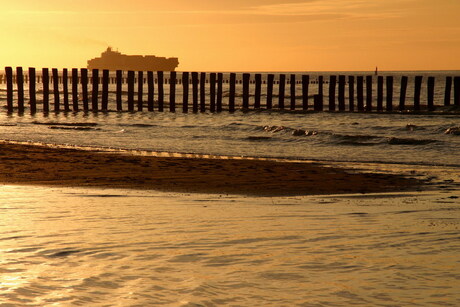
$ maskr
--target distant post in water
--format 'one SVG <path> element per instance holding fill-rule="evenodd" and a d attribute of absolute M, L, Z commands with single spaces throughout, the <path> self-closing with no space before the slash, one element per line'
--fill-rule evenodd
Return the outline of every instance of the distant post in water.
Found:
<path fill-rule="evenodd" d="M 63 93 L 64 109 L 66 112 L 70 111 L 69 104 L 69 97 L 68 84 L 68 71 L 67 69 L 63 69 L 62 77 L 63 89 Z"/>
<path fill-rule="evenodd" d="M 45 113 L 49 113 L 49 72 L 48 68 L 43 68 L 42 71 L 42 75 L 43 95 L 43 112 Z"/>
<path fill-rule="evenodd" d="M 405 109 L 405 104 L 407 89 L 408 81 L 408 77 L 406 76 L 402 76 L 401 81 L 400 101 L 399 106 L 399 111 L 404 111 Z"/>
<path fill-rule="evenodd" d="M 163 71 L 159 71 L 157 72 L 158 82 L 158 108 L 159 112 L 163 112 L 164 110 L 164 75 Z"/>
<path fill-rule="evenodd" d="M 372 99 L 373 101 L 372 93 L 373 81 L 373 77 L 371 76 L 366 76 L 366 110 L 367 112 L 371 112 L 372 110 Z"/>
<path fill-rule="evenodd" d="M 89 105 L 88 94 L 88 70 L 86 69 L 81 69 L 81 79 L 82 95 L 83 107 L 84 111 L 88 111 L 89 108 L 88 103 Z"/>
<path fill-rule="evenodd" d="M 262 78 L 261 74 L 255 74 L 255 86 L 254 105 L 254 109 L 260 109 L 261 105 L 261 90 Z"/>
<path fill-rule="evenodd" d="M 217 112 L 221 112 L 222 110 L 222 105 L 223 87 L 223 75 L 222 73 L 218 73 L 217 76 L 217 97 L 216 101 L 217 107 L 216 105 Z"/>
<path fill-rule="evenodd" d="M 154 75 L 153 71 L 148 71 L 147 74 L 147 92 L 148 90 L 147 97 L 147 108 L 149 112 L 153 112 L 154 110 Z"/>
<path fill-rule="evenodd" d="M 216 110 L 216 73 L 211 73 L 210 76 L 210 110 L 213 114 Z"/>
<path fill-rule="evenodd" d="M 314 95 L 314 111 L 323 111 L 323 102 L 321 98 L 321 95 L 317 94 L 318 95 Z"/>
<path fill-rule="evenodd" d="M 182 109 L 183 113 L 187 113 L 188 111 L 188 107 L 189 89 L 189 73 L 187 72 L 183 72 L 182 75 L 182 80 L 183 94 Z"/>
<path fill-rule="evenodd" d="M 230 76 L 229 95 L 229 112 L 234 112 L 235 110 L 235 89 L 236 79 L 236 75 L 235 73 L 231 73 Z"/>
<path fill-rule="evenodd" d="M 244 110 L 248 110 L 249 108 L 249 88 L 250 74 L 248 73 L 244 73 L 243 76 L 243 104 L 242 106 Z"/>
<path fill-rule="evenodd" d="M 199 83 L 198 72 L 192 72 L 192 105 L 193 113 L 197 113 L 198 111 L 198 87 Z"/>
<path fill-rule="evenodd" d="M 106 111 L 108 110 L 108 100 L 109 76 L 109 70 L 105 70 L 104 68 L 103 72 L 102 83 L 102 97 L 101 110 Z"/>
<path fill-rule="evenodd" d="M 302 106 L 303 110 L 307 110 L 308 108 L 308 102 L 309 88 L 309 84 L 310 80 L 309 79 L 309 75 L 302 75 Z"/>
<path fill-rule="evenodd" d="M 128 77 L 127 81 L 128 89 L 128 110 L 129 112 L 133 112 L 134 110 L 134 83 L 135 75 L 134 71 L 128 71 Z"/>
<path fill-rule="evenodd" d="M 285 87 L 286 77 L 284 74 L 280 74 L 279 77 L 279 98 L 278 107 L 281 111 L 282 110 L 286 107 L 284 105 L 285 91 Z"/>
<path fill-rule="evenodd" d="M 414 110 L 416 111 L 420 111 L 420 97 L 422 82 L 423 77 L 421 76 L 416 76 L 415 78 L 414 97 Z"/>
<path fill-rule="evenodd" d="M 357 108 L 359 112 L 362 112 L 364 109 L 364 88 L 363 86 L 364 80 L 363 76 L 358 76 L 357 79 Z"/>
<path fill-rule="evenodd" d="M 99 83 L 99 70 L 97 69 L 93 69 L 92 72 L 92 111 L 98 111 L 98 107 Z"/>
<path fill-rule="evenodd" d="M 354 89 L 355 77 L 353 76 L 349 76 L 348 80 L 349 84 L 349 111 L 352 112 L 354 111 Z"/>
<path fill-rule="evenodd" d="M 175 112 L 176 110 L 176 102 L 175 98 L 176 90 L 176 80 L 177 78 L 176 73 L 177 72 L 174 71 L 170 72 L 170 95 L 169 108 L 170 112 Z"/>
<path fill-rule="evenodd" d="M 383 110 L 383 101 L 384 93 L 383 95 L 384 87 L 384 77 L 382 76 L 378 76 L 377 81 L 377 112 L 382 112 Z"/>
<path fill-rule="evenodd" d="M 58 70 L 55 68 L 53 68 L 52 71 L 53 84 L 54 100 L 54 110 L 55 112 L 59 112 L 60 110 L 60 106 L 59 87 L 59 79 Z"/>
<path fill-rule="evenodd" d="M 460 106 L 460 77 L 454 77 L 454 105 L 456 106 Z"/>
<path fill-rule="evenodd" d="M 273 89 L 274 79 L 274 75 L 272 74 L 268 74 L 267 79 L 267 95 L 266 108 L 269 109 L 267 110 L 272 109 Z"/>
<path fill-rule="evenodd" d="M 449 77 L 446 77 L 445 93 L 444 100 L 444 104 L 445 106 L 449 106 L 451 103 L 451 95 L 452 81 L 452 77 L 448 76 Z"/>
<path fill-rule="evenodd" d="M 123 107 L 122 106 L 122 93 L 123 75 L 122 77 L 123 72 L 121 70 L 117 70 L 116 73 L 116 99 L 117 111 L 122 111 Z"/>
<path fill-rule="evenodd" d="M 322 109 L 323 101 L 323 85 L 324 83 L 323 76 L 319 76 L 318 79 L 318 92 L 319 98 L 321 102 L 321 107 Z"/>
<path fill-rule="evenodd" d="M 138 71 L 138 80 L 137 102 L 137 110 L 141 112 L 143 111 L 143 73 L 142 71 Z"/>
<path fill-rule="evenodd" d="M 290 110 L 295 110 L 296 108 L 296 78 L 295 74 L 291 74 L 290 77 Z"/>
<path fill-rule="evenodd" d="M 336 107 L 335 103 L 335 99 L 336 85 L 337 79 L 335 75 L 331 75 L 330 77 L 329 84 L 329 111 L 335 111 Z"/>
<path fill-rule="evenodd" d="M 205 72 L 201 72 L 200 75 L 200 112 L 205 112 L 206 110 L 206 74 Z"/>
<path fill-rule="evenodd" d="M 24 78 L 23 71 L 22 67 L 17 67 L 16 70 L 16 77 L 18 101 L 18 111 L 20 114 L 24 113 Z"/>
<path fill-rule="evenodd" d="M 386 111 L 390 112 L 393 111 L 393 88 L 393 76 L 387 76 L 386 79 L 386 87 L 387 91 L 386 100 Z"/>
<path fill-rule="evenodd" d="M 78 69 L 74 68 L 72 70 L 72 106 L 73 111 L 77 112 L 79 110 L 78 103 Z"/>
<path fill-rule="evenodd" d="M 427 84 L 427 103 L 428 111 L 432 111 L 435 109 L 434 106 L 434 92 L 435 82 L 435 78 L 431 76 L 432 77 L 428 77 Z"/>
<path fill-rule="evenodd" d="M 7 67 L 5 68 L 7 87 L 7 107 L 8 113 L 12 113 L 13 111 L 13 74 L 12 67 Z"/>
<path fill-rule="evenodd" d="M 36 112 L 36 72 L 35 68 L 30 67 L 29 70 L 29 92 L 30 110 L 31 114 L 35 114 Z"/>
<path fill-rule="evenodd" d="M 346 84 L 345 76 L 343 75 L 339 75 L 339 84 L 338 103 L 338 107 L 339 111 L 345 111 L 345 82 Z"/>

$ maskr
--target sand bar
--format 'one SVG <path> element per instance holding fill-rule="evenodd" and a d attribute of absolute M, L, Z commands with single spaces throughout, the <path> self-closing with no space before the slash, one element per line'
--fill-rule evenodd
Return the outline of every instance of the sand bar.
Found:
<path fill-rule="evenodd" d="M 185 192 L 250 195 L 255 196 L 278 196 L 356 193 L 374 193 L 416 190 L 422 182 L 402 175 L 361 172 L 354 170 L 327 166 L 317 163 L 292 161 L 294 162 L 265 159 L 225 158 L 221 159 L 215 156 L 207 158 L 144 155 L 135 152 L 102 150 L 87 150 L 63 147 L 0 141 L 0 182 L 4 184 L 93 187 L 142 189 L 178 192 Z"/>

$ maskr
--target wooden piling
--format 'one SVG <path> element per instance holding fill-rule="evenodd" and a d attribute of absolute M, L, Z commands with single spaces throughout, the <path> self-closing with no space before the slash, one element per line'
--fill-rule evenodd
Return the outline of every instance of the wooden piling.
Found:
<path fill-rule="evenodd" d="M 20 114 L 24 113 L 24 76 L 22 67 L 17 67 L 16 70 L 16 79 L 17 87 L 18 107 L 18 111 Z"/>
<path fill-rule="evenodd" d="M 267 95 L 266 106 L 267 110 L 273 109 L 272 108 L 273 93 L 274 75 L 272 74 L 268 74 L 267 77 Z"/>
<path fill-rule="evenodd" d="M 109 84 L 109 70 L 104 69 L 103 71 L 102 82 L 102 95 L 101 110 L 103 111 L 107 111 L 108 109 L 108 104 Z"/>
<path fill-rule="evenodd" d="M 456 106 L 460 106 L 460 77 L 454 77 L 454 105 Z"/>
<path fill-rule="evenodd" d="M 331 75 L 329 81 L 329 111 L 335 111 L 336 107 L 335 100 L 336 96 L 336 86 L 337 78 L 335 75 Z"/>
<path fill-rule="evenodd" d="M 304 110 L 308 110 L 308 104 L 309 86 L 310 81 L 309 79 L 309 75 L 302 75 L 302 109 Z"/>
<path fill-rule="evenodd" d="M 383 110 L 383 104 L 384 92 L 383 94 L 384 88 L 384 77 L 382 76 L 378 76 L 377 81 L 377 112 L 382 112 Z"/>
<path fill-rule="evenodd" d="M 77 112 L 79 110 L 78 101 L 78 69 L 74 68 L 72 70 L 72 108 L 74 112 Z"/>
<path fill-rule="evenodd" d="M 143 110 L 143 79 L 144 79 L 143 75 L 143 71 L 138 71 L 137 74 L 138 75 L 137 80 L 137 111 L 142 112 Z"/>
<path fill-rule="evenodd" d="M 122 95 L 123 74 L 122 70 L 117 70 L 116 73 L 116 99 L 117 111 L 121 111 L 123 110 Z"/>
<path fill-rule="evenodd" d="M 68 84 L 69 80 L 68 73 L 68 69 L 64 68 L 62 74 L 63 93 L 63 97 L 64 107 L 65 112 L 69 112 L 70 111 L 69 102 L 69 95 Z"/>
<path fill-rule="evenodd" d="M 323 76 L 319 76 L 318 79 L 318 93 L 320 101 L 321 107 L 323 104 L 324 100 L 323 87 L 324 83 Z"/>
<path fill-rule="evenodd" d="M 295 110 L 296 108 L 296 76 L 295 74 L 291 74 L 290 77 L 290 110 Z"/>
<path fill-rule="evenodd" d="M 364 80 L 363 76 L 358 76 L 357 79 L 357 108 L 359 112 L 365 111 L 364 110 L 364 88 L 363 86 Z"/>
<path fill-rule="evenodd" d="M 35 115 L 36 111 L 36 72 L 35 68 L 31 67 L 29 67 L 29 74 L 28 72 L 29 78 L 29 95 L 30 113 Z"/>
<path fill-rule="evenodd" d="M 338 98 L 338 107 L 339 111 L 345 111 L 345 88 L 346 80 L 345 75 L 339 75 L 338 81 L 339 79 Z"/>
<path fill-rule="evenodd" d="M 217 112 L 221 112 L 222 110 L 222 105 L 223 87 L 223 75 L 222 73 L 218 73 L 217 76 L 217 91 L 216 108 Z"/>
<path fill-rule="evenodd" d="M 188 111 L 188 107 L 189 89 L 189 73 L 187 72 L 183 72 L 182 75 L 182 80 L 183 94 L 182 109 L 183 113 L 187 113 Z"/>
<path fill-rule="evenodd" d="M 399 107 L 399 111 L 404 111 L 405 109 L 405 104 L 407 89 L 408 81 L 408 77 L 406 76 L 402 76 L 401 79 L 401 83 L 400 98 Z"/>
<path fill-rule="evenodd" d="M 216 110 L 216 73 L 210 73 L 210 81 L 209 79 L 210 85 L 210 112 L 214 113 Z"/>
<path fill-rule="evenodd" d="M 12 67 L 5 67 L 6 78 L 7 86 L 7 109 L 8 113 L 12 113 L 13 111 L 13 72 Z"/>
<path fill-rule="evenodd" d="M 170 78 L 169 83 L 170 87 L 169 106 L 170 113 L 171 112 L 176 112 L 176 92 L 177 76 L 175 71 L 171 71 L 170 74 Z"/>
<path fill-rule="evenodd" d="M 435 78 L 431 76 L 429 76 L 427 82 L 427 105 L 428 111 L 433 111 L 435 110 L 434 103 L 434 96 Z"/>
<path fill-rule="evenodd" d="M 55 67 L 54 69 L 53 67 L 52 72 L 53 91 L 54 97 L 54 112 L 59 112 L 60 110 L 60 102 L 59 83 L 59 76 L 58 71 Z"/>
<path fill-rule="evenodd" d="M 452 77 L 448 76 L 447 78 L 446 76 L 445 94 L 444 99 L 444 106 L 449 106 L 451 103 L 451 97 L 452 81 Z"/>
<path fill-rule="evenodd" d="M 157 72 L 158 84 L 158 110 L 159 112 L 163 112 L 164 110 L 164 73 L 163 71 L 159 71 Z"/>
<path fill-rule="evenodd" d="M 261 105 L 261 90 L 262 78 L 261 74 L 255 74 L 255 83 L 254 102 L 254 109 L 260 109 Z"/>
<path fill-rule="evenodd" d="M 417 76 L 415 77 L 414 94 L 414 111 L 420 111 L 420 96 L 422 83 L 423 77 L 421 76 Z"/>
<path fill-rule="evenodd" d="M 99 83 L 99 70 L 97 69 L 92 69 L 92 111 L 98 111 L 98 107 Z"/>
<path fill-rule="evenodd" d="M 249 88 L 250 74 L 248 73 L 244 73 L 243 76 L 243 103 L 242 107 L 244 110 L 248 110 L 249 108 Z"/>
<path fill-rule="evenodd" d="M 279 77 L 279 98 L 278 107 L 281 111 L 282 110 L 286 107 L 284 105 L 285 91 L 285 83 L 286 77 L 284 74 L 280 74 Z"/>
<path fill-rule="evenodd" d="M 371 112 L 373 107 L 372 105 L 373 99 L 372 95 L 373 81 L 373 77 L 371 76 L 366 76 L 366 106 L 365 110 L 368 112 Z"/>
<path fill-rule="evenodd" d="M 193 113 L 197 113 L 198 111 L 198 92 L 199 78 L 198 72 L 192 72 L 192 109 Z"/>
<path fill-rule="evenodd" d="M 200 75 L 200 112 L 205 112 L 206 110 L 206 74 L 205 72 L 201 72 Z"/>
<path fill-rule="evenodd" d="M 235 90 L 236 78 L 236 74 L 234 73 L 230 73 L 230 77 L 229 94 L 229 112 L 234 112 L 235 110 Z"/>
<path fill-rule="evenodd" d="M 386 111 L 390 112 L 393 111 L 393 82 L 394 84 L 393 76 L 387 76 L 386 79 L 386 91 L 387 89 L 386 98 Z"/>
<path fill-rule="evenodd" d="M 49 69 L 47 68 L 43 68 L 42 71 L 42 76 L 43 96 L 43 112 L 45 113 L 49 113 Z"/>
<path fill-rule="evenodd" d="M 128 98 L 128 110 L 129 112 L 133 112 L 134 110 L 134 94 L 135 72 L 133 71 L 128 71 L 127 83 L 128 89 L 128 94 L 127 92 Z"/>
<path fill-rule="evenodd" d="M 88 87 L 88 70 L 86 69 L 81 69 L 80 73 L 81 75 L 81 79 L 82 95 L 83 109 L 84 111 L 88 111 L 89 110 Z"/>
<path fill-rule="evenodd" d="M 323 111 L 323 101 L 320 94 L 316 94 L 318 95 L 314 95 L 314 111 Z"/>
<path fill-rule="evenodd" d="M 352 112 L 354 111 L 354 88 L 355 78 L 354 76 L 350 76 L 348 77 L 349 89 L 349 111 Z"/>

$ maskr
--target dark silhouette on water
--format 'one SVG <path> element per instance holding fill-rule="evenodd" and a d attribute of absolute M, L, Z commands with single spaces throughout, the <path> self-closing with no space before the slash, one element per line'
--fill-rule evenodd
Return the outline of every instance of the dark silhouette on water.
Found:
<path fill-rule="evenodd" d="M 88 61 L 88 69 L 98 69 L 134 71 L 174 71 L 179 63 L 178 58 L 172 58 L 158 57 L 151 55 L 141 56 L 143 55 L 126 55 L 117 51 L 113 51 L 111 47 L 108 47 L 107 50 L 102 53 L 100 57 L 97 57 Z"/>

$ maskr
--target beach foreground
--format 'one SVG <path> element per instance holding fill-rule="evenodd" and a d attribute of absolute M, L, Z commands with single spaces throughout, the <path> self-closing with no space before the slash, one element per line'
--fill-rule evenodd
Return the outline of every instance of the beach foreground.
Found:
<path fill-rule="evenodd" d="M 166 191 L 248 195 L 257 196 L 278 196 L 356 193 L 371 193 L 416 190 L 422 181 L 401 175 L 364 172 L 359 172 L 343 168 L 326 166 L 318 163 L 257 159 L 233 158 L 196 158 L 172 156 L 168 157 L 143 155 L 132 152 L 95 150 L 88 150 L 2 141 L 0 145 L 0 182 L 7 184 L 28 184 L 52 186 L 65 186 L 125 188 Z"/>

